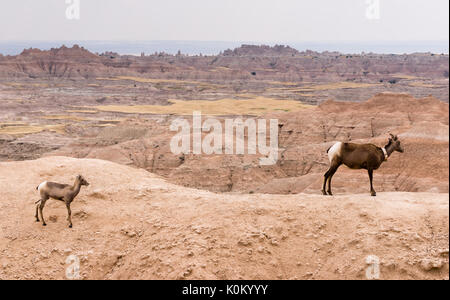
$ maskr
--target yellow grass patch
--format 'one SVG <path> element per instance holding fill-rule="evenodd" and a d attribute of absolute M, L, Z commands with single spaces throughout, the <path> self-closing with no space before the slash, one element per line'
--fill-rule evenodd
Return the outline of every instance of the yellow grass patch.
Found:
<path fill-rule="evenodd" d="M 82 113 L 95 114 L 99 112 L 95 110 L 66 110 L 66 112 L 73 113 Z"/>
<path fill-rule="evenodd" d="M 335 83 L 331 83 L 316 85 L 308 86 L 297 89 L 290 90 L 293 92 L 310 92 L 327 90 L 342 89 L 366 88 L 371 87 L 378 86 L 382 84 L 359 83 L 351 82 L 339 82 Z"/>
<path fill-rule="evenodd" d="M 270 92 L 278 94 L 281 93 L 285 94 L 286 93 L 294 93 L 299 96 L 310 97 L 314 96 L 314 94 L 308 94 L 302 93 L 305 91 L 300 92 L 299 89 L 297 89 L 282 87 L 284 88 L 269 88 L 264 91 L 269 92 Z"/>
<path fill-rule="evenodd" d="M 312 85 L 296 88 L 289 87 L 273 88 L 269 88 L 265 91 L 284 92 L 296 93 L 311 92 L 322 91 L 340 89 L 346 89 L 365 88 L 382 85 L 377 83 L 375 84 L 366 83 L 344 82 L 338 82 L 334 83 L 331 83 Z M 299 84 L 285 82 L 285 86 L 293 85 L 297 85 Z M 310 94 L 301 94 L 301 96 L 313 96 Z M 275 81 L 271 83 L 276 83 Z"/>
<path fill-rule="evenodd" d="M 413 83 L 408 83 L 409 86 L 415 87 L 432 88 L 438 87 L 437 85 L 429 84 L 421 82 L 411 82 Z"/>
<path fill-rule="evenodd" d="M 270 83 L 268 84 L 277 85 L 292 86 L 297 86 L 301 83 L 291 82 L 287 82 L 275 81 L 271 81 L 267 83 Z"/>
<path fill-rule="evenodd" d="M 409 75 L 400 74 L 397 74 L 393 75 L 393 77 L 402 79 L 411 80 L 418 79 L 420 78 L 415 76 Z"/>
<path fill-rule="evenodd" d="M 275 69 L 263 68 L 255 68 L 254 71 L 258 72 L 256 73 L 261 72 L 277 72 L 279 71 Z"/>
<path fill-rule="evenodd" d="M 99 127 L 112 127 L 116 126 L 116 124 L 110 123 L 107 123 L 103 124 L 95 124 L 90 126 Z"/>
<path fill-rule="evenodd" d="M 87 120 L 88 119 L 80 117 L 68 115 L 50 115 L 48 116 L 41 117 L 44 119 L 49 120 L 67 120 L 72 121 L 79 122 Z"/>
<path fill-rule="evenodd" d="M 197 85 L 211 87 L 225 87 L 224 85 L 212 84 L 203 82 L 195 81 L 188 81 L 172 79 L 159 79 L 145 78 L 129 76 L 117 76 L 119 77 L 109 78 L 97 78 L 97 80 L 111 80 L 115 81 L 122 80 L 127 80 L 144 83 L 165 84 L 170 84 Z"/>
<path fill-rule="evenodd" d="M 27 123 L 21 122 L 8 122 L 6 123 L 0 123 L 0 128 L 2 128 L 8 126 L 16 126 L 27 125 Z"/>
<path fill-rule="evenodd" d="M 35 83 L 31 85 L 34 87 L 49 87 L 49 85 L 44 83 Z"/>
<path fill-rule="evenodd" d="M 220 66 L 218 67 L 217 67 L 211 70 L 212 72 L 225 71 L 231 71 L 233 70 L 227 67 Z"/>
<path fill-rule="evenodd" d="M 181 100 L 168 100 L 172 105 L 165 106 L 157 105 L 115 106 L 117 105 L 97 106 L 95 108 L 101 111 L 124 113 L 153 114 L 163 114 L 190 115 L 194 111 L 199 111 L 206 115 L 259 115 L 263 113 L 277 111 L 286 111 L 293 112 L 313 107 L 294 100 L 280 100 L 262 97 L 258 97 L 251 99 L 243 99 L 239 100 L 233 99 L 223 99 L 214 101 L 202 100 L 185 101 Z"/>
<path fill-rule="evenodd" d="M 125 120 L 126 119 L 115 119 L 111 120 L 94 120 L 97 122 L 89 124 L 89 127 L 114 127 L 116 126 Z"/>
<path fill-rule="evenodd" d="M 9 82 L 5 83 L 2 83 L 7 86 L 21 88 L 21 87 L 25 87 L 25 85 L 20 83 Z"/>
<path fill-rule="evenodd" d="M 109 124 L 117 124 L 126 120 L 127 119 L 122 118 L 120 119 L 112 119 L 108 120 L 104 119 L 98 119 L 94 121 L 96 121 L 102 124 L 108 125 Z"/>
<path fill-rule="evenodd" d="M 25 87 L 29 86 L 34 87 L 49 87 L 49 85 L 45 83 L 19 83 L 11 82 L 9 83 L 4 83 L 5 85 L 15 87 Z"/>
<path fill-rule="evenodd" d="M 0 101 L 4 101 L 19 102 L 24 103 L 24 102 L 29 100 L 21 99 L 2 99 L 4 100 L 0 100 Z"/>
<path fill-rule="evenodd" d="M 63 134 L 65 126 L 63 125 L 21 125 L 15 126 L 5 125 L 7 126 L 0 125 L 0 134 L 17 135 L 24 135 L 41 132 L 45 130 L 51 131 Z"/>
<path fill-rule="evenodd" d="M 253 94 L 247 93 L 239 93 L 241 94 L 236 94 L 236 97 L 243 99 L 253 99 L 259 97 Z"/>

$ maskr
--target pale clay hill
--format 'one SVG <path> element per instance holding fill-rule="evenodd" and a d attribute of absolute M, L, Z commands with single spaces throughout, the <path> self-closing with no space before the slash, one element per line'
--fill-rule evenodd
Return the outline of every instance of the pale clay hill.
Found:
<path fill-rule="evenodd" d="M 280 112 L 265 114 L 260 118 L 271 119 L 278 119 L 281 126 L 278 137 L 280 150 L 277 164 L 272 166 L 259 166 L 258 155 L 174 155 L 170 149 L 170 142 L 175 133 L 169 130 L 170 121 L 146 122 L 133 120 L 122 123 L 120 127 L 103 129 L 98 133 L 74 140 L 55 151 L 48 152 L 43 156 L 67 156 L 81 158 L 103 159 L 126 165 L 131 165 L 165 177 L 174 184 L 218 192 L 290 194 L 305 193 L 315 193 L 322 188 L 323 175 L 328 168 L 329 161 L 325 151 L 336 142 L 372 143 L 381 147 L 386 144 L 390 132 L 397 134 L 405 148 L 405 152 L 401 154 L 396 151 L 374 174 L 375 190 L 379 192 L 397 191 L 404 192 L 437 192 L 448 193 L 449 145 L 448 104 L 431 97 L 417 99 L 409 95 L 401 94 L 381 93 L 366 101 L 358 103 L 334 101 L 330 100 L 318 106 L 304 108 L 297 112 Z M 336 193 L 369 193 L 368 173 L 364 170 L 351 170 L 342 166 L 333 178 L 333 183 Z M 48 138 L 38 138 L 47 142 Z"/>
<path fill-rule="evenodd" d="M 343 194 L 327 198 L 318 194 L 275 195 L 259 194 L 246 195 L 220 194 L 178 186 L 144 170 L 95 159 L 78 159 L 63 157 L 47 157 L 32 161 L 0 163 L 0 229 L 0 279 L 64 279 L 68 255 L 77 255 L 81 262 L 80 272 L 83 279 L 366 279 L 366 258 L 371 254 L 380 258 L 380 279 L 448 279 L 449 211 L 448 193 L 427 193 L 381 192 L 374 198 L 366 194 Z M 83 174 L 92 185 L 83 189 L 72 205 L 74 229 L 67 228 L 65 206 L 58 201 L 49 201 L 44 212 L 48 224 L 46 228 L 34 220 L 34 202 L 39 199 L 35 187 L 44 180 L 72 183 L 77 174 Z"/>

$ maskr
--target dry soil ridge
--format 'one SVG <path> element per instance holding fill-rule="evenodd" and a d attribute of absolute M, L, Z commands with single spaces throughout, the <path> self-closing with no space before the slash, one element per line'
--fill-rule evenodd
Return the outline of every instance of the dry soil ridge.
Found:
<path fill-rule="evenodd" d="M 375 198 L 365 194 L 326 197 L 319 195 L 218 194 L 174 185 L 147 171 L 96 159 L 78 159 L 63 157 L 48 157 L 32 161 L 0 163 L 0 229 L 0 279 L 64 279 L 68 255 L 77 255 L 81 261 L 81 277 L 85 279 L 365 279 L 367 255 L 375 255 L 380 258 L 381 279 L 448 279 L 448 223 L 449 217 L 448 194 L 420 193 L 381 193 Z M 65 207 L 56 201 L 48 203 L 44 212 L 49 225 L 45 228 L 34 222 L 34 201 L 38 199 L 35 188 L 43 179 L 70 183 L 79 172 L 92 184 L 82 191 L 72 206 L 74 229 L 67 228 Z"/>

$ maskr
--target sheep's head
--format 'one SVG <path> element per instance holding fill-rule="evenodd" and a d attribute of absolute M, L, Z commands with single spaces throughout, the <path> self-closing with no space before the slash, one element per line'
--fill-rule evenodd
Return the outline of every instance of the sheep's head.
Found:
<path fill-rule="evenodd" d="M 399 151 L 397 152 L 403 153 L 404 151 L 403 146 L 402 148 L 401 143 L 400 141 L 396 135 L 390 134 L 389 143 L 391 143 L 393 146 L 394 151 Z"/>
<path fill-rule="evenodd" d="M 78 175 L 77 177 L 77 181 L 78 179 L 81 185 L 89 186 L 89 184 L 84 178 L 82 175 Z"/>

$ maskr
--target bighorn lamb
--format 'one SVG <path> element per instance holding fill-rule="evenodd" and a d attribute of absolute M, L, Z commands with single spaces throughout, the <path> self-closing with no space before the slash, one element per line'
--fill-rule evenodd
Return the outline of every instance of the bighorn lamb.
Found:
<path fill-rule="evenodd" d="M 47 181 L 41 183 L 36 189 L 40 192 L 41 199 L 36 202 L 36 222 L 39 222 L 38 209 L 42 220 L 43 226 L 47 226 L 43 215 L 43 209 L 47 200 L 51 198 L 52 199 L 61 201 L 65 202 L 67 208 L 68 214 L 67 219 L 69 223 L 69 228 L 72 228 L 71 212 L 70 205 L 74 199 L 79 193 L 82 185 L 87 186 L 90 184 L 80 175 L 78 175 L 75 180 L 73 186 L 65 184 L 61 184 Z"/>
<path fill-rule="evenodd" d="M 368 170 L 369 177 L 370 181 L 371 195 L 376 197 L 376 193 L 373 187 L 372 180 L 373 182 L 373 171 L 378 169 L 383 162 L 387 160 L 390 155 L 395 151 L 402 153 L 404 151 L 397 136 L 390 134 L 391 136 L 386 146 L 382 148 L 376 146 L 372 144 L 359 144 L 338 142 L 331 147 L 327 151 L 330 163 L 330 169 L 325 173 L 323 187 L 322 191 L 323 195 L 332 195 L 331 188 L 331 179 L 339 167 L 339 166 L 343 164 L 352 169 L 364 169 Z M 325 191 L 327 181 L 329 190 Z"/>

